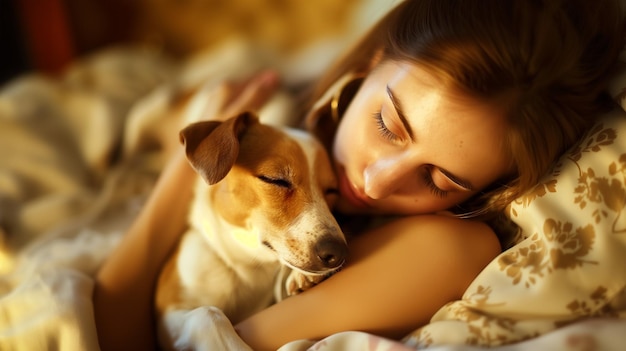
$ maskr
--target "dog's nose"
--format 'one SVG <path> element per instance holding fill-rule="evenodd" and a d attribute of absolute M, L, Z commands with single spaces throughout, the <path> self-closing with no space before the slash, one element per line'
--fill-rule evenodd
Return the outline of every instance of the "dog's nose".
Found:
<path fill-rule="evenodd" d="M 319 241 L 315 247 L 317 255 L 323 266 L 328 269 L 338 268 L 344 263 L 347 253 L 347 247 L 345 242 L 336 238 L 330 237 Z"/>

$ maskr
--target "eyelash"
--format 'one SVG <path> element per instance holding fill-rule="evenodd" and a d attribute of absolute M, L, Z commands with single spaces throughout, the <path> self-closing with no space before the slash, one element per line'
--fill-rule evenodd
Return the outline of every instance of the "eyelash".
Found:
<path fill-rule="evenodd" d="M 432 176 L 430 172 L 431 171 L 430 166 L 423 174 L 423 179 L 430 191 L 436 196 L 440 198 L 444 198 L 448 195 L 448 191 L 443 190 L 438 187 L 434 182 Z M 380 135 L 385 138 L 389 140 L 394 141 L 398 138 L 395 134 L 388 129 L 383 120 L 381 112 L 377 112 L 373 114 L 373 118 L 375 119 Z"/>
<path fill-rule="evenodd" d="M 426 184 L 431 192 L 436 196 L 440 198 L 444 198 L 448 195 L 448 191 L 443 190 L 438 187 L 437 186 L 434 182 L 429 167 L 423 174 L 423 179 Z"/>
<path fill-rule="evenodd" d="M 391 141 L 394 141 L 398 139 L 398 138 L 394 133 L 389 130 L 383 120 L 381 112 L 377 112 L 373 114 L 373 117 L 376 122 L 378 129 L 380 135 L 385 138 Z"/>

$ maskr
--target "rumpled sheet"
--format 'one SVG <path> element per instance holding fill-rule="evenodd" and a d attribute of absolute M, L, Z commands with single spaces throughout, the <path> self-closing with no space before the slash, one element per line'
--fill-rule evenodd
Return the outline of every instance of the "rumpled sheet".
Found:
<path fill-rule="evenodd" d="M 137 213 L 156 178 L 157 172 L 141 167 L 139 154 L 133 172 L 122 172 L 117 163 L 128 114 L 137 102 L 157 87 L 171 80 L 177 70 L 177 64 L 156 52 L 138 47 L 112 47 L 77 61 L 62 76 L 46 76 L 34 73 L 21 76 L 3 86 L 0 95 L 0 350 L 98 350 L 91 298 L 93 286 L 93 276 L 105 258 L 115 246 Z"/>

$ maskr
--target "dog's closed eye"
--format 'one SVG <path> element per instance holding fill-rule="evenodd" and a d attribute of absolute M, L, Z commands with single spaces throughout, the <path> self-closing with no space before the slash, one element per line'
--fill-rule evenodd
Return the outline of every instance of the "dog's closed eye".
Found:
<path fill-rule="evenodd" d="M 281 178 L 275 178 L 263 175 L 258 175 L 257 178 L 266 183 L 278 186 L 283 188 L 290 189 L 292 188 L 292 183 L 288 180 Z"/>
<path fill-rule="evenodd" d="M 339 189 L 337 188 L 329 188 L 325 190 L 325 194 L 328 195 L 339 195 Z"/>
<path fill-rule="evenodd" d="M 329 208 L 333 208 L 335 204 L 339 197 L 339 192 L 338 188 L 333 187 L 329 187 L 324 190 L 324 195 L 326 202 L 329 207 Z"/>

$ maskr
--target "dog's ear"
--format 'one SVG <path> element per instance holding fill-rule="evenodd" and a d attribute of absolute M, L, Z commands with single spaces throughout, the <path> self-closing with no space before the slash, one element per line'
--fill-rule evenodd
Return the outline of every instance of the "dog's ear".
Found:
<path fill-rule="evenodd" d="M 179 135 L 181 143 L 185 145 L 185 151 L 188 159 L 193 168 L 210 184 L 214 184 L 223 179 L 230 170 L 237 159 L 239 151 L 239 144 L 241 137 L 249 126 L 259 122 L 257 116 L 249 112 L 245 112 L 224 122 L 210 121 L 204 121 L 193 123 L 182 130 Z"/>

